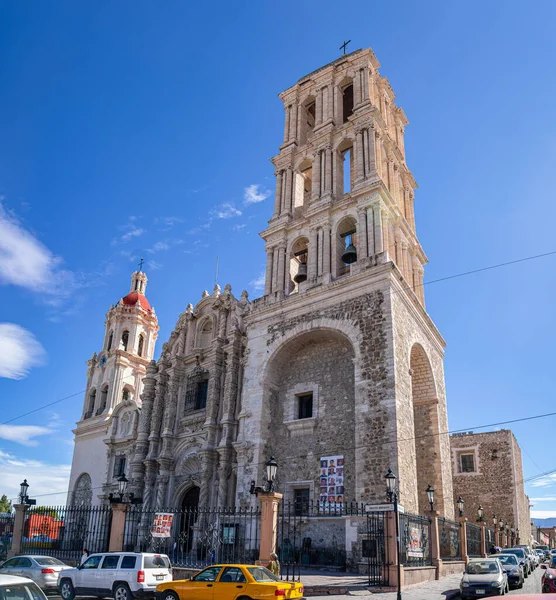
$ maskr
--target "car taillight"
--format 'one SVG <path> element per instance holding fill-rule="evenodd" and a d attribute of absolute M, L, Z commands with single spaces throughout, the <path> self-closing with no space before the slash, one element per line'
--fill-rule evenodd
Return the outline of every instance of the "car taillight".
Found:
<path fill-rule="evenodd" d="M 285 590 L 283 589 L 276 589 L 275 592 L 275 596 L 285 596 Z"/>
<path fill-rule="evenodd" d="M 54 569 L 48 568 L 43 568 L 41 571 L 42 574 L 51 574 L 55 573 Z"/>
<path fill-rule="evenodd" d="M 137 572 L 137 582 L 140 583 L 144 583 L 145 579 L 145 572 L 141 570 Z"/>

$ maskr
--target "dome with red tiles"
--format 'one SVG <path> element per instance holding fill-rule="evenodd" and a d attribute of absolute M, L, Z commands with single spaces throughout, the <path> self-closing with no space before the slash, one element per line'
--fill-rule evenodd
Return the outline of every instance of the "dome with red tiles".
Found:
<path fill-rule="evenodd" d="M 139 301 L 142 308 L 146 310 L 151 311 L 151 307 L 149 301 L 144 295 L 139 293 L 135 291 L 132 291 L 126 296 L 122 298 L 123 304 L 133 306 Z"/>

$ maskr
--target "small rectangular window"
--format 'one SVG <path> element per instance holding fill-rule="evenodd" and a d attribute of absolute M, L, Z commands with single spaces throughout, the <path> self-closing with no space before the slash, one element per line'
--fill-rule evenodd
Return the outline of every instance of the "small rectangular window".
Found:
<path fill-rule="evenodd" d="M 200 410 L 206 408 L 207 397 L 208 389 L 208 382 L 209 381 L 205 380 L 198 383 L 197 390 L 196 406 L 197 410 Z"/>
<path fill-rule="evenodd" d="M 105 556 L 101 566 L 101 569 L 116 569 L 118 565 L 119 560 L 119 556 Z"/>
<path fill-rule="evenodd" d="M 475 472 L 475 465 L 474 454 L 460 454 L 460 458 L 461 470 L 462 473 L 466 473 Z"/>
<path fill-rule="evenodd" d="M 312 418 L 313 414 L 313 392 L 298 395 L 298 419 Z"/>
<path fill-rule="evenodd" d="M 124 556 L 122 560 L 121 567 L 121 569 L 135 569 L 136 563 L 136 557 L 134 556 Z"/>
<path fill-rule="evenodd" d="M 307 515 L 309 511 L 309 506 L 310 492 L 309 488 L 299 488 L 294 490 L 294 514 L 297 516 Z"/>

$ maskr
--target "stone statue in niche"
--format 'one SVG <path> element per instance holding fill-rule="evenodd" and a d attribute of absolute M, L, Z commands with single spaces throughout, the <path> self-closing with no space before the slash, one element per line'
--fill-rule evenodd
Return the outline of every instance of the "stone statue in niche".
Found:
<path fill-rule="evenodd" d="M 121 436 L 125 436 L 129 435 L 130 431 L 131 423 L 131 417 L 129 412 L 125 412 L 122 416 L 120 420 L 120 432 Z"/>

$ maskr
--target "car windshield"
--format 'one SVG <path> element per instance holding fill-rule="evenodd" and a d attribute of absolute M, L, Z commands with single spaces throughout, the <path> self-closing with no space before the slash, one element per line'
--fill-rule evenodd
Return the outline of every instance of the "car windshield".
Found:
<path fill-rule="evenodd" d="M 467 574 L 478 575 L 492 574 L 497 575 L 500 571 L 499 567 L 497 562 L 491 561 L 480 561 L 475 562 L 471 562 L 467 565 L 466 572 Z"/>
<path fill-rule="evenodd" d="M 247 569 L 256 582 L 280 581 L 280 578 L 275 575 L 265 567 L 250 567 Z"/>
<path fill-rule="evenodd" d="M 504 550 L 504 554 L 512 554 L 517 556 L 521 558 L 524 558 L 525 556 L 525 552 L 521 549 L 506 549 L 508 550 Z"/>
<path fill-rule="evenodd" d="M 0 587 L 0 600 L 46 600 L 46 598 L 40 589 L 37 585 L 31 582 L 27 584 L 5 585 Z"/>
<path fill-rule="evenodd" d="M 57 559 L 52 557 L 35 557 L 35 560 L 39 565 L 44 566 L 66 566 L 64 563 Z"/>
<path fill-rule="evenodd" d="M 509 554 L 505 555 L 501 554 L 496 557 L 501 563 L 501 564 L 506 565 L 510 564 L 513 565 L 517 565 L 518 561 L 515 555 L 511 555 Z"/>

